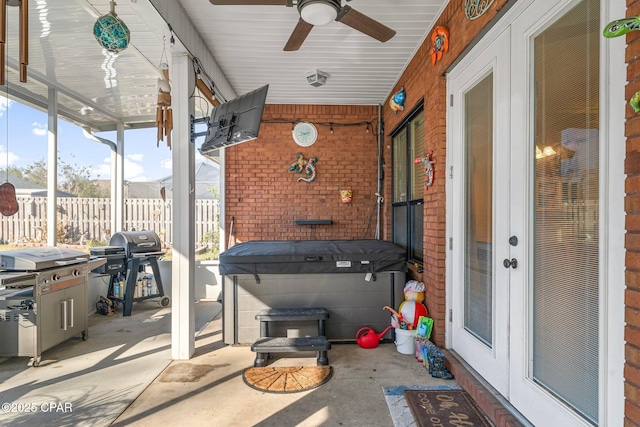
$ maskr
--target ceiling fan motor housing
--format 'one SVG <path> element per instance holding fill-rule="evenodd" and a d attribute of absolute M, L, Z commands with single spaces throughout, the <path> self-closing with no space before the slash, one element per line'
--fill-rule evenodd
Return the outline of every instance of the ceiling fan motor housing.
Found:
<path fill-rule="evenodd" d="M 298 11 L 302 19 L 308 23 L 314 25 L 324 25 L 336 19 L 338 13 L 341 7 L 341 0 L 298 0 L 297 7 Z"/>

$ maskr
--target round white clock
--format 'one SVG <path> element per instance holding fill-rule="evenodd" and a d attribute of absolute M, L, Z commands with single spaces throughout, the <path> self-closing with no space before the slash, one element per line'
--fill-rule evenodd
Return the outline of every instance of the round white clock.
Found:
<path fill-rule="evenodd" d="M 306 122 L 298 122 L 294 127 L 292 132 L 294 141 L 300 146 L 307 147 L 311 145 L 316 141 L 318 134 L 316 127 L 312 123 Z"/>

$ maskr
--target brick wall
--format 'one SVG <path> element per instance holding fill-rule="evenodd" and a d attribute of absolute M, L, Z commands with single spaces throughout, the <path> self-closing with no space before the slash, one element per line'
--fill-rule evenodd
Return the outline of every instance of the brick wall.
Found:
<path fill-rule="evenodd" d="M 365 132 L 365 125 L 339 126 L 370 121 L 376 130 L 377 106 L 266 105 L 259 139 L 228 148 L 226 152 L 226 207 L 227 231 L 230 219 L 234 217 L 233 232 L 236 241 L 258 240 L 333 239 L 373 238 L 375 234 L 375 213 L 369 218 L 375 206 L 377 150 L 376 135 Z M 391 150 L 391 134 L 409 112 L 424 102 L 425 120 L 425 152 L 433 150 L 436 161 L 434 184 L 424 194 L 424 273 L 419 273 L 411 266 L 411 275 L 425 283 L 427 292 L 426 304 L 434 323 L 433 341 L 444 347 L 446 310 L 445 303 L 446 212 L 445 208 L 446 120 L 446 70 L 505 4 L 507 0 L 497 0 L 481 18 L 471 21 L 465 17 L 463 0 L 450 1 L 435 25 L 448 26 L 451 35 L 449 49 L 434 67 L 430 57 L 431 42 L 429 36 L 417 51 L 391 93 L 404 86 L 406 92 L 405 111 L 395 114 L 388 106 L 388 98 L 383 105 L 384 135 L 383 141 L 384 171 L 383 195 L 386 201 L 383 205 L 381 239 L 391 240 L 391 215 L 390 204 L 392 191 Z M 301 148 L 294 143 L 291 136 L 292 124 L 296 119 L 317 123 L 334 123 L 332 135 L 328 125 L 318 125 L 319 140 L 309 148 Z M 299 151 L 306 158 L 316 155 L 318 175 L 313 183 L 296 182 L 299 176 L 287 170 Z M 332 219 L 333 225 L 304 226 L 294 225 L 295 219 Z M 351 187 L 354 192 L 353 202 L 347 205 L 340 202 L 338 189 L 341 185 Z"/>
<path fill-rule="evenodd" d="M 480 18 L 472 21 L 466 19 L 463 0 L 454 0 L 449 3 L 435 24 L 448 27 L 450 34 L 449 51 L 443 54 L 443 58 L 433 66 L 430 54 L 431 46 L 431 37 L 427 38 L 408 66 L 391 93 L 394 93 L 404 86 L 406 94 L 405 112 L 396 114 L 388 107 L 388 99 L 383 108 L 384 113 L 385 131 L 384 155 L 387 160 L 385 176 L 391 177 L 391 141 L 390 134 L 402 121 L 407 114 L 423 102 L 425 115 L 425 154 L 432 150 L 436 159 L 434 185 L 424 191 L 424 236 L 423 240 L 424 254 L 423 274 L 412 270 L 412 275 L 425 283 L 427 295 L 425 303 L 434 322 L 433 341 L 440 346 L 445 345 L 445 272 L 446 242 L 445 226 L 446 220 L 445 180 L 446 148 L 446 113 L 447 103 L 445 71 L 504 5 L 507 0 L 496 0 L 489 10 Z M 390 213 L 385 218 L 385 238 L 390 235 Z M 385 182 L 385 196 L 391 196 L 391 182 L 388 178 Z"/>
<path fill-rule="evenodd" d="M 234 218 L 233 233 L 236 241 L 261 240 L 318 240 L 374 238 L 376 225 L 375 209 L 377 185 L 377 106 L 266 105 L 258 139 L 226 148 L 226 208 L 227 230 L 232 217 Z M 292 125 L 296 120 L 313 122 L 318 130 L 318 139 L 312 146 L 304 148 L 297 145 L 292 138 Z M 319 159 L 316 164 L 317 176 L 313 182 L 297 181 L 304 176 L 289 171 L 289 166 L 296 161 L 296 153 L 301 153 L 305 159 L 315 156 Z M 333 225 L 295 225 L 294 221 L 300 219 L 331 219 Z M 353 189 L 353 198 L 350 204 L 341 203 L 339 191 L 340 187 Z"/>
<path fill-rule="evenodd" d="M 625 381 L 625 425 L 634 426 L 640 425 L 640 117 L 627 105 L 625 133 L 627 137 L 625 168 L 627 176 L 625 186 L 626 236 L 625 240 L 626 254 L 626 271 L 625 318 L 626 324 L 624 337 L 626 341 L 626 347 L 625 351 L 626 363 L 624 371 Z M 640 32 L 632 32 L 627 37 L 627 45 L 626 53 L 628 82 L 625 95 L 627 99 L 640 89 Z M 627 1 L 628 7 L 627 16 L 634 16 L 640 14 L 640 1 Z"/>

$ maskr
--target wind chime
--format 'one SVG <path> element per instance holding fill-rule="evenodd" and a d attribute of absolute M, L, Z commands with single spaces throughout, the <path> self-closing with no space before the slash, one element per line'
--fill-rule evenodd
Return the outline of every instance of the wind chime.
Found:
<path fill-rule="evenodd" d="M 7 33 L 7 6 L 19 6 L 19 41 L 20 45 L 19 54 L 19 59 L 20 63 L 19 68 L 20 81 L 26 84 L 27 80 L 28 50 L 28 0 L 0 0 L 0 70 L 3 70 L 0 74 L 0 85 L 5 85 L 5 52 Z"/>
<path fill-rule="evenodd" d="M 156 117 L 156 124 L 158 129 L 157 134 L 157 142 L 163 141 L 166 135 L 167 141 L 167 146 L 171 149 L 171 132 L 173 128 L 173 121 L 171 105 L 171 87 L 169 81 L 169 73 L 168 64 L 162 62 L 161 67 L 161 71 L 163 75 L 164 79 L 158 79 L 158 91 Z"/>
<path fill-rule="evenodd" d="M 7 6 L 19 6 L 19 63 L 19 74 L 21 82 L 26 83 L 27 79 L 28 49 L 28 0 L 0 0 L 0 85 L 5 85 L 7 98 L 8 98 L 8 81 L 5 81 L 7 26 Z M 9 181 L 9 134 L 8 130 L 9 120 L 7 111 L 7 136 L 5 149 L 7 154 L 6 169 L 6 182 L 0 185 L 0 213 L 5 216 L 10 216 L 14 214 L 18 211 L 18 206 L 16 197 L 15 188 Z"/>

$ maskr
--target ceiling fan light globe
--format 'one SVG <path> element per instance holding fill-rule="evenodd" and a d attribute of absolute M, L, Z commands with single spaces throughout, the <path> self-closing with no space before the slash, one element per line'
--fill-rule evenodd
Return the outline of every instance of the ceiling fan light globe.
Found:
<path fill-rule="evenodd" d="M 308 23 L 316 26 L 325 25 L 336 19 L 338 11 L 333 5 L 333 4 L 321 2 L 314 2 L 312 3 L 308 3 L 303 6 L 300 12 L 301 18 Z"/>

